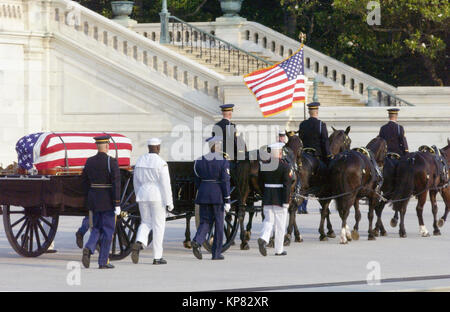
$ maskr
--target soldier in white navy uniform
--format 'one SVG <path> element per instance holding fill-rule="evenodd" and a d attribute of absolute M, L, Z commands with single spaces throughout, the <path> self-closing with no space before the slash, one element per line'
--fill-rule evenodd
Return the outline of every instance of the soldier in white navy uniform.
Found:
<path fill-rule="evenodd" d="M 136 241 L 132 247 L 132 259 L 133 263 L 137 264 L 139 260 L 139 251 L 148 246 L 148 237 L 151 229 L 153 232 L 153 264 L 167 264 L 166 260 L 162 258 L 163 252 L 163 242 L 166 219 L 166 209 L 171 212 L 174 208 L 173 203 L 169 171 L 167 163 L 159 156 L 161 140 L 157 138 L 153 138 L 148 141 L 149 153 L 142 155 L 138 160 L 135 166 L 133 182 L 141 217 L 141 223 L 138 230 Z"/>

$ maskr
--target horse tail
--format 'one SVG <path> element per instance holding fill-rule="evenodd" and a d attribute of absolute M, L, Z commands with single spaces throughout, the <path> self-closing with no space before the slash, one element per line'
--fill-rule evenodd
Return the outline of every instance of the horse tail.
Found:
<path fill-rule="evenodd" d="M 393 207 L 394 211 L 399 211 L 405 202 L 407 203 L 408 199 L 413 195 L 414 189 L 414 179 L 416 166 L 416 162 L 414 157 L 410 157 L 408 158 L 399 160 L 395 172 L 395 185 L 393 193 L 392 200 L 398 202 L 394 202 Z"/>

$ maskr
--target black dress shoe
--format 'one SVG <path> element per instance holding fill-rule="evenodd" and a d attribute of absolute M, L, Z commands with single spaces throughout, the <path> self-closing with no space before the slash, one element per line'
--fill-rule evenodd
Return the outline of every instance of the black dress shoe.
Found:
<path fill-rule="evenodd" d="M 154 265 L 167 264 L 167 261 L 165 259 L 161 258 L 159 259 L 154 259 L 153 263 Z"/>
<path fill-rule="evenodd" d="M 100 265 L 99 268 L 100 269 L 111 269 L 115 268 L 113 265 L 108 263 L 109 264 L 104 265 Z"/>
<path fill-rule="evenodd" d="M 75 233 L 76 237 L 76 244 L 81 250 L 83 247 L 83 235 L 79 232 L 78 231 Z"/>
<path fill-rule="evenodd" d="M 85 268 L 89 268 L 90 264 L 90 257 L 92 253 L 91 252 L 88 248 L 84 248 L 82 252 L 82 263 Z"/>
<path fill-rule="evenodd" d="M 142 248 L 142 244 L 139 242 L 137 242 L 132 245 L 132 251 L 131 255 L 132 261 L 134 264 L 137 264 L 139 260 L 139 253 Z"/>
<path fill-rule="evenodd" d="M 276 256 L 284 256 L 288 254 L 286 253 L 288 252 L 284 251 L 281 253 L 275 253 Z"/>
<path fill-rule="evenodd" d="M 196 258 L 200 260 L 202 259 L 202 254 L 200 250 L 200 246 L 201 247 L 198 243 L 193 240 L 192 243 L 191 241 L 193 253 Z"/>
<path fill-rule="evenodd" d="M 258 238 L 259 252 L 260 250 L 261 255 L 266 256 L 267 256 L 266 243 L 262 238 Z"/>
<path fill-rule="evenodd" d="M 221 255 L 217 257 L 213 257 L 212 260 L 224 260 L 224 256 L 222 255 Z"/>
<path fill-rule="evenodd" d="M 57 253 L 57 250 L 53 249 L 47 249 L 44 253 L 50 254 L 55 253 Z"/>

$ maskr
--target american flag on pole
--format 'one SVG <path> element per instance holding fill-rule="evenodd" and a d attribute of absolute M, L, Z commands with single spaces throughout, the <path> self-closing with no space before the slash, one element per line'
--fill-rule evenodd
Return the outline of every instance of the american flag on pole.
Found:
<path fill-rule="evenodd" d="M 264 69 L 258 70 L 249 74 L 244 77 L 244 81 L 251 92 L 253 93 L 257 100 L 264 117 L 271 116 L 292 108 L 293 103 L 300 102 L 304 103 L 305 99 L 305 82 L 303 58 L 303 45 L 297 52 L 285 60 L 277 64 Z"/>
<path fill-rule="evenodd" d="M 105 135 L 104 132 L 93 133 L 77 132 L 64 133 L 43 132 L 26 135 L 17 141 L 16 145 L 16 151 L 18 155 L 18 166 L 23 169 L 30 170 L 34 165 L 37 170 L 42 170 L 66 166 L 66 154 L 68 167 L 84 167 L 85 163 L 88 158 L 97 154 L 97 147 L 93 138 L 97 136 Z M 115 133 L 108 133 L 112 138 L 110 141 L 110 149 L 109 154 L 112 158 L 116 156 L 116 145 L 118 153 L 118 162 L 119 166 L 130 166 L 130 161 L 132 148 L 132 144 L 130 139 L 123 135 Z"/>

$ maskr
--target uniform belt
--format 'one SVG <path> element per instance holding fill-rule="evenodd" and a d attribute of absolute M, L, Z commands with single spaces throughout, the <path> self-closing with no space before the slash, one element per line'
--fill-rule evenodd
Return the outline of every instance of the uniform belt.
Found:
<path fill-rule="evenodd" d="M 217 183 L 220 183 L 220 181 L 214 180 L 203 180 L 201 182 Z"/>
<path fill-rule="evenodd" d="M 91 188 L 112 188 L 112 184 L 91 184 Z"/>
<path fill-rule="evenodd" d="M 282 188 L 285 186 L 282 184 L 265 184 L 264 186 L 267 188 Z"/>

